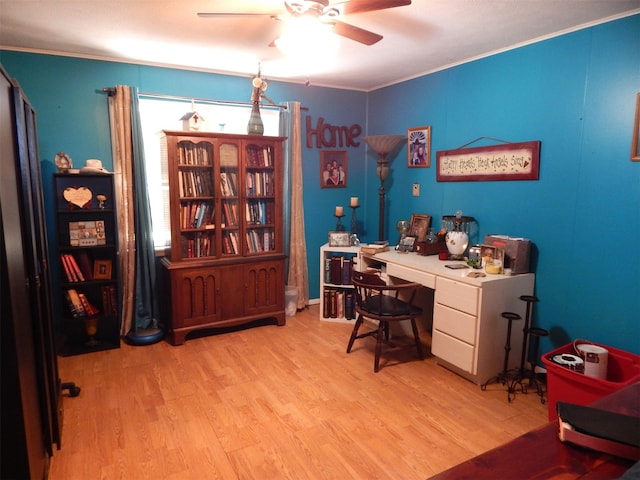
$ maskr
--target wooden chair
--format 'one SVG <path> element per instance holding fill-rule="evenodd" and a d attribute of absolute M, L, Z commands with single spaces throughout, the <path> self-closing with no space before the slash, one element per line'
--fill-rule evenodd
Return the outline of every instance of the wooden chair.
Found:
<path fill-rule="evenodd" d="M 410 320 L 416 348 L 420 359 L 424 357 L 415 319 L 422 313 L 422 309 L 414 304 L 417 291 L 422 285 L 413 282 L 394 285 L 388 285 L 377 273 L 353 271 L 352 282 L 355 288 L 356 303 L 355 307 L 357 318 L 348 345 L 346 352 L 350 353 L 355 340 L 370 336 L 376 336 L 374 367 L 375 372 L 379 371 L 380 358 L 383 342 L 390 346 L 385 352 L 398 350 L 407 346 L 397 347 L 389 344 L 389 326 L 391 322 Z M 358 334 L 359 330 L 363 323 L 364 317 L 378 321 L 378 328 Z"/>

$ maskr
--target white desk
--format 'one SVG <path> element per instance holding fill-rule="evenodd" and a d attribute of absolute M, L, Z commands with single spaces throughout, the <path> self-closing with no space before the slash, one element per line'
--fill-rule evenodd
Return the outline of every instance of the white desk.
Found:
<path fill-rule="evenodd" d="M 522 320 L 513 322 L 511 341 L 510 368 L 519 367 L 524 323 L 526 311 L 526 303 L 518 298 L 522 295 L 533 295 L 535 277 L 533 273 L 510 276 L 488 274 L 484 277 L 474 278 L 466 276 L 470 271 L 477 271 L 470 268 L 457 270 L 446 268 L 445 264 L 464 263 L 459 261 L 440 261 L 437 256 L 422 256 L 415 253 L 402 254 L 392 250 L 368 257 L 363 256 L 362 260 L 365 265 L 372 259 L 386 265 L 386 273 L 390 279 L 396 278 L 408 281 L 414 281 L 434 290 L 432 342 L 431 351 L 440 364 L 480 385 L 503 370 L 507 325 L 507 320 L 500 316 L 502 312 L 509 311 L 521 314 Z"/>

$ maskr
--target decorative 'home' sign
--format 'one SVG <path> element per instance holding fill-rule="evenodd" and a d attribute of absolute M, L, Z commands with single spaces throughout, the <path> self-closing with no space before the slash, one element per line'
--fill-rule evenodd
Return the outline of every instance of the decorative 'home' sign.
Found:
<path fill-rule="evenodd" d="M 437 164 L 436 179 L 440 182 L 468 181 L 509 180 L 537 180 L 539 176 L 539 163 L 540 141 L 510 143 L 499 145 L 457 149 L 437 152 Z"/>

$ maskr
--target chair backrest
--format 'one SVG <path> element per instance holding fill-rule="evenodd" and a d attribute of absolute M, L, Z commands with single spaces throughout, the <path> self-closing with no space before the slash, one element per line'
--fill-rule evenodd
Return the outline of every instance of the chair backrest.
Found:
<path fill-rule="evenodd" d="M 380 276 L 378 272 L 364 272 L 354 271 L 352 275 L 352 282 L 355 288 L 356 298 L 356 310 L 362 314 L 373 318 L 389 320 L 394 319 L 407 319 L 420 313 L 421 309 L 414 304 L 416 294 L 421 285 L 414 282 L 406 282 L 398 284 L 387 284 Z"/>

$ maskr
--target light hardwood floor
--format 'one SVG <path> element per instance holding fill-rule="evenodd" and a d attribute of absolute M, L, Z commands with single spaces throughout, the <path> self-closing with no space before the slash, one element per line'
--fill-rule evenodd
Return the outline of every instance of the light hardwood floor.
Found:
<path fill-rule="evenodd" d="M 187 340 L 184 345 L 175 347 L 165 342 L 139 348 L 123 344 L 120 349 L 58 359 L 62 381 L 75 381 L 83 390 L 78 398 L 65 397 L 62 448 L 53 454 L 50 480 L 131 479 L 403 479 L 424 479 L 547 423 L 547 409 L 535 394 L 518 394 L 513 403 L 508 403 L 503 385 L 490 385 L 487 391 L 438 365 L 432 355 L 423 361 L 416 360 L 415 349 L 382 359 L 380 373 L 373 373 L 373 338 L 357 341 L 351 354 L 344 353 L 352 326 L 319 321 L 317 305 L 288 318 L 286 326 L 267 325 Z M 423 336 L 427 348 L 430 338 Z"/>

